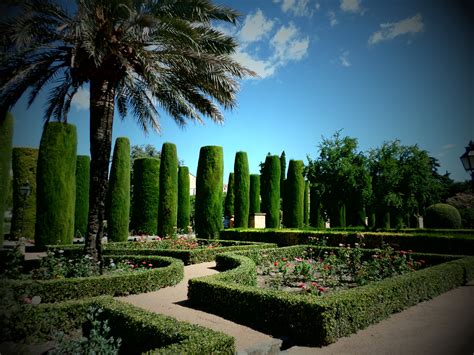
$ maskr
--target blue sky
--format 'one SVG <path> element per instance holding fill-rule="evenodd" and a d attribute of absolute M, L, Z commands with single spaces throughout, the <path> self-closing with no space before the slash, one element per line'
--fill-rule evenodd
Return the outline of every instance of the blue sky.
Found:
<path fill-rule="evenodd" d="M 183 130 L 163 113 L 161 120 L 162 132 L 145 135 L 132 118 L 122 121 L 117 117 L 114 123 L 114 137 L 128 136 L 132 145 L 151 144 L 160 149 L 164 142 L 176 143 L 179 156 L 195 175 L 201 145 L 221 145 L 224 149 L 224 182 L 233 169 L 235 152 L 247 151 L 251 173 L 259 173 L 259 163 L 264 160 L 267 153 L 278 154 L 285 150 L 287 159 L 306 159 L 307 154 L 316 159 L 321 137 L 329 137 L 342 128 L 344 135 L 357 138 L 362 151 L 381 146 L 382 142 L 398 139 L 405 145 L 417 144 L 441 162 L 440 172 L 450 171 L 452 179 L 463 181 L 469 177 L 462 167 L 459 158 L 468 142 L 474 139 L 474 40 L 471 9 L 463 2 L 435 0 L 222 0 L 218 3 L 233 7 L 243 14 L 237 27 L 218 25 L 221 30 L 236 37 L 240 45 L 235 58 L 259 74 L 258 78 L 243 80 L 238 98 L 238 106 L 233 112 L 225 111 L 225 124 L 219 125 L 207 120 L 204 126 L 190 122 Z M 38 147 L 42 130 L 43 102 L 39 101 L 27 110 L 24 97 L 13 110 L 16 121 L 13 145 Z M 78 127 L 78 154 L 89 154 L 88 92 L 87 86 L 75 98 L 68 120 Z"/>

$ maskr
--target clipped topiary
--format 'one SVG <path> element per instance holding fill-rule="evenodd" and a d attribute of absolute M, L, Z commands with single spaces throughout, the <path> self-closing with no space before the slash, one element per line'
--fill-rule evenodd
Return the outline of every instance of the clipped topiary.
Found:
<path fill-rule="evenodd" d="M 457 229 L 461 227 L 461 217 L 459 211 L 454 207 L 448 204 L 438 203 L 427 207 L 424 219 L 424 223 L 425 227 L 430 228 L 440 228 Z"/>
<path fill-rule="evenodd" d="M 176 231 L 177 223 L 178 185 L 178 162 L 176 145 L 172 143 L 164 143 L 162 147 L 161 154 L 160 179 L 160 192 L 158 208 L 158 223 L 157 234 L 163 237 L 175 235 Z"/>
<path fill-rule="evenodd" d="M 305 181 L 304 187 L 303 206 L 303 222 L 304 226 L 308 226 L 309 224 L 309 181 Z"/>
<path fill-rule="evenodd" d="M 76 187 L 75 210 L 75 221 L 74 232 L 76 236 L 79 234 L 84 237 L 86 236 L 88 219 L 89 202 L 90 170 L 90 156 L 78 155 L 76 163 Z"/>
<path fill-rule="evenodd" d="M 58 122 L 50 122 L 45 124 L 39 147 L 36 182 L 37 187 L 36 204 L 36 217 L 35 240 L 36 246 L 41 248 L 49 244 L 72 244 L 74 235 L 74 216 L 76 188 L 75 178 L 77 137 L 76 129 L 74 125 Z"/>
<path fill-rule="evenodd" d="M 130 143 L 128 138 L 124 137 L 118 137 L 115 142 L 110 175 L 107 193 L 107 212 L 106 216 L 107 222 L 107 236 L 110 241 L 120 242 L 128 240 L 129 232 L 130 196 Z"/>
<path fill-rule="evenodd" d="M 134 160 L 133 179 L 134 180 L 133 207 L 131 221 L 131 229 L 137 234 L 155 235 L 157 228 L 157 223 L 159 196 L 159 182 L 160 160 L 156 158 L 139 158 Z"/>
<path fill-rule="evenodd" d="M 224 206 L 224 216 L 229 217 L 229 218 L 234 215 L 234 197 L 235 199 L 234 190 L 234 174 L 233 172 L 229 173 L 229 174 L 227 191 Z"/>
<path fill-rule="evenodd" d="M 260 211 L 260 175 L 256 174 L 251 174 L 250 177 L 250 203 L 249 212 L 250 214 L 259 213 Z"/>
<path fill-rule="evenodd" d="M 196 180 L 195 222 L 196 235 L 200 238 L 218 238 L 219 232 L 223 227 L 222 218 L 222 204 L 223 172 L 223 151 L 222 147 L 216 146 L 203 146 L 200 150 Z"/>
<path fill-rule="evenodd" d="M 9 186 L 10 182 L 10 170 L 12 158 L 12 148 L 13 126 L 13 117 L 11 113 L 7 113 L 4 117 L 0 117 L 0 247 L 3 247 L 4 235 L 4 214 L 8 191 L 10 190 Z"/>
<path fill-rule="evenodd" d="M 190 187 L 189 168 L 185 166 L 180 166 L 178 172 L 178 195 L 177 228 L 183 231 L 187 232 L 190 222 Z"/>
<path fill-rule="evenodd" d="M 234 183 L 235 187 L 234 192 L 234 208 L 235 220 L 234 225 L 237 229 L 238 227 L 247 228 L 248 226 L 249 215 L 250 183 L 250 179 L 247 154 L 246 152 L 237 152 L 235 157 L 234 168 Z"/>
<path fill-rule="evenodd" d="M 283 223 L 285 227 L 292 228 L 302 228 L 303 226 L 304 181 L 303 171 L 304 169 L 304 163 L 300 160 L 290 160 L 288 170 L 287 179 L 285 185 L 285 194 L 283 198 Z"/>
<path fill-rule="evenodd" d="M 279 228 L 280 224 L 280 171 L 281 167 L 280 162 L 280 158 L 276 155 L 271 156 L 267 156 L 264 164 L 261 182 L 261 195 L 262 199 L 261 208 L 264 213 L 266 213 L 266 228 Z"/>

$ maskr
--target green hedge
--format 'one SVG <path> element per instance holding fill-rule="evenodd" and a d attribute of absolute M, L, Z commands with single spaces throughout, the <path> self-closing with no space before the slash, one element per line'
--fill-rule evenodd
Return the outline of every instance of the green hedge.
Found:
<path fill-rule="evenodd" d="M 300 244 L 324 244 L 330 246 L 337 246 L 341 243 L 345 244 L 349 243 L 351 244 L 363 242 L 367 248 L 379 248 L 385 243 L 399 250 L 410 250 L 429 253 L 449 254 L 458 255 L 474 255 L 474 238 L 463 236 L 455 236 L 434 234 L 382 232 L 370 232 L 330 231 L 321 230 L 321 231 L 281 229 L 264 229 L 260 230 L 250 229 L 227 229 L 220 232 L 220 239 L 225 240 L 235 240 L 259 242 L 275 243 L 281 246 L 288 246 Z"/>
<path fill-rule="evenodd" d="M 77 137 L 76 126 L 59 122 L 50 122 L 45 124 L 39 147 L 37 170 L 36 220 L 35 237 L 35 246 L 41 248 L 49 244 L 67 244 L 72 243 L 74 235 L 74 216 L 76 185 L 75 178 Z"/>
<path fill-rule="evenodd" d="M 190 187 L 189 168 L 185 166 L 180 166 L 178 172 L 178 200 L 177 223 L 177 228 L 187 233 L 190 222 Z"/>
<path fill-rule="evenodd" d="M 255 286 L 255 262 L 244 254 L 255 258 L 258 254 L 242 252 L 235 254 L 222 254 L 217 257 L 218 267 L 234 267 L 234 269 L 215 275 L 202 278 L 197 278 L 189 280 L 188 297 L 192 305 L 277 337 L 286 336 L 299 345 L 326 345 L 386 318 L 394 313 L 464 284 L 468 280 L 466 276 L 473 277 L 474 257 L 470 257 L 451 261 L 411 273 L 387 279 L 364 286 L 338 292 L 321 297 L 287 293 L 283 291 L 265 290 Z M 276 251 L 283 255 L 290 255 L 294 251 L 300 252 L 307 247 L 296 246 Z M 268 255 L 273 250 L 266 250 L 261 252 Z"/>
<path fill-rule="evenodd" d="M 14 240 L 18 240 L 22 236 L 28 239 L 33 240 L 35 236 L 36 208 L 36 197 L 37 193 L 36 182 L 36 175 L 38 155 L 38 149 L 31 148 L 15 147 L 12 151 L 13 188 L 13 206 L 10 237 Z M 30 187 L 30 194 L 24 198 L 20 193 L 20 188 L 27 183 Z"/>
<path fill-rule="evenodd" d="M 153 354 L 198 354 L 235 354 L 235 340 L 226 334 L 195 325 L 179 321 L 173 318 L 158 314 L 149 312 L 131 305 L 126 304 L 106 296 L 84 300 L 71 301 L 55 304 L 41 304 L 37 306 L 26 305 L 14 310 L 0 309 L 3 317 L 0 327 L 0 341 L 21 341 L 26 339 L 43 340 L 49 340 L 60 331 L 67 333 L 81 327 L 85 321 L 88 310 L 91 306 L 99 307 L 104 311 L 100 314 L 101 319 L 107 319 L 111 329 L 110 334 L 123 340 L 119 351 L 124 354 L 137 354 L 145 352 Z"/>
<path fill-rule="evenodd" d="M 302 228 L 304 220 L 303 218 L 304 188 L 304 163 L 300 160 L 290 160 L 288 170 L 287 178 L 285 184 L 285 193 L 283 197 L 283 224 L 289 228 Z"/>
<path fill-rule="evenodd" d="M 224 216 L 229 217 L 229 218 L 234 215 L 234 197 L 235 199 L 234 190 L 234 174 L 233 172 L 229 173 L 229 174 L 227 191 L 224 204 Z"/>
<path fill-rule="evenodd" d="M 309 181 L 305 181 L 304 186 L 303 205 L 303 225 L 307 227 L 308 225 L 309 227 L 309 188 L 310 184 Z"/>
<path fill-rule="evenodd" d="M 278 228 L 280 225 L 280 168 L 281 170 L 280 162 L 280 158 L 275 155 L 273 156 L 267 156 L 264 165 L 261 184 L 262 212 L 266 213 L 266 224 L 267 228 Z"/>
<path fill-rule="evenodd" d="M 111 169 L 107 192 L 107 197 L 108 203 L 106 204 L 107 208 L 107 236 L 110 241 L 127 241 L 129 234 L 130 196 L 130 143 L 128 138 L 124 137 L 118 137 L 115 143 Z"/>
<path fill-rule="evenodd" d="M 172 143 L 164 143 L 162 146 L 161 155 L 160 178 L 160 189 L 158 209 L 158 225 L 157 234 L 163 237 L 176 235 L 177 219 L 178 197 L 178 161 L 176 145 Z"/>
<path fill-rule="evenodd" d="M 258 174 L 251 174 L 250 177 L 250 203 L 249 212 L 250 214 L 259 213 L 260 211 L 260 175 Z"/>
<path fill-rule="evenodd" d="M 13 127 L 13 117 L 11 113 L 7 113 L 4 117 L 0 117 L 0 247 L 3 246 L 4 236 L 4 229 L 3 225 L 4 221 L 5 204 L 7 199 L 7 195 L 9 190 L 10 180 L 10 170 L 12 159 L 12 149 Z"/>
<path fill-rule="evenodd" d="M 425 213 L 424 222 L 428 228 L 444 228 L 457 229 L 461 228 L 461 216 L 458 210 L 454 207 L 448 204 L 441 203 L 437 203 L 428 207 Z"/>
<path fill-rule="evenodd" d="M 74 231 L 75 235 L 79 232 L 83 237 L 86 236 L 88 220 L 89 200 L 90 172 L 90 160 L 89 156 L 79 155 L 76 162 L 76 187 L 75 210 L 75 222 Z"/>
<path fill-rule="evenodd" d="M 120 295 L 135 294 L 158 290 L 163 287 L 174 285 L 181 281 L 183 277 L 184 267 L 182 261 L 175 259 L 160 256 L 126 255 L 113 256 L 114 261 L 123 260 L 129 260 L 135 262 L 152 261 L 161 267 L 144 271 L 136 272 L 131 271 L 118 274 L 78 278 L 46 280 L 0 280 L 0 290 L 4 291 L 7 290 L 13 292 L 14 298 L 18 299 L 23 296 L 40 296 L 43 302 L 47 303 L 52 302 L 60 302 L 64 300 L 98 296 L 99 295 L 111 295 L 116 296 Z"/>
<path fill-rule="evenodd" d="M 250 189 L 250 179 L 248 161 L 247 152 L 236 152 L 234 167 L 234 209 L 235 217 L 234 226 L 237 227 L 247 228 L 249 219 Z"/>
<path fill-rule="evenodd" d="M 133 177 L 134 181 L 133 188 L 133 201 L 132 206 L 131 229 L 137 234 L 154 235 L 157 231 L 158 206 L 159 200 L 159 182 L 160 160 L 155 158 L 139 158 L 134 161 Z"/>

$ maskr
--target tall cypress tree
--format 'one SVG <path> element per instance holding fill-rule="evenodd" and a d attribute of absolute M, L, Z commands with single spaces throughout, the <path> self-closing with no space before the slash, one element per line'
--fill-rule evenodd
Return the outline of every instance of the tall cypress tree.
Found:
<path fill-rule="evenodd" d="M 115 143 L 108 189 L 107 193 L 108 205 L 107 221 L 108 239 L 111 241 L 119 242 L 128 240 L 129 232 L 130 198 L 130 143 L 128 138 L 124 137 L 118 137 Z"/>
<path fill-rule="evenodd" d="M 228 183 L 227 192 L 225 200 L 224 212 L 224 216 L 229 217 L 229 218 L 234 215 L 234 197 L 235 199 L 234 190 L 234 174 L 232 171 L 230 174 L 229 172 Z"/>
<path fill-rule="evenodd" d="M 280 156 L 280 197 L 283 198 L 284 194 L 284 190 L 286 178 L 286 156 L 285 151 L 282 151 L 281 155 Z"/>
<path fill-rule="evenodd" d="M 159 236 L 165 237 L 174 236 L 176 231 L 177 225 L 178 193 L 178 162 L 176 145 L 172 143 L 164 143 L 162 147 L 161 154 L 160 179 L 160 192 L 158 210 L 158 228 L 157 232 Z"/>
<path fill-rule="evenodd" d="M 177 227 L 186 233 L 190 223 L 190 189 L 189 168 L 185 166 L 180 166 L 178 172 L 178 196 Z"/>
<path fill-rule="evenodd" d="M 235 187 L 234 196 L 235 194 L 234 202 L 235 220 L 234 224 L 236 228 L 240 227 L 244 228 L 248 227 L 249 214 L 250 184 L 250 179 L 247 154 L 246 152 L 237 152 L 235 157 L 234 170 L 234 181 Z"/>
<path fill-rule="evenodd" d="M 304 226 L 308 226 L 309 224 L 309 192 L 310 194 L 309 187 L 309 181 L 305 181 L 304 186 L 304 191 L 303 208 L 304 206 L 303 215 L 303 222 Z"/>
<path fill-rule="evenodd" d="M 5 205 L 9 189 L 10 179 L 10 170 L 12 158 L 12 148 L 13 126 L 13 117 L 11 113 L 7 113 L 4 117 L 0 117 L 0 247 L 3 247 L 4 235 L 4 227 L 3 225 L 4 221 Z"/>
<path fill-rule="evenodd" d="M 322 208 L 321 198 L 321 194 L 317 186 L 311 185 L 310 190 L 310 226 L 318 228 L 324 228 L 325 224 L 324 223 L 324 218 Z"/>
<path fill-rule="evenodd" d="M 216 146 L 203 146 L 200 150 L 196 181 L 195 222 L 196 234 L 201 238 L 218 238 L 219 232 L 223 227 L 222 218 L 222 201 L 223 173 L 223 151 L 222 147 Z"/>
<path fill-rule="evenodd" d="M 303 228 L 303 223 L 304 175 L 303 177 L 304 163 L 300 160 L 290 160 L 288 170 L 288 172 L 285 189 L 285 194 L 283 200 L 283 218 L 285 227 L 292 228 Z"/>
<path fill-rule="evenodd" d="M 89 193 L 90 171 L 90 156 L 78 155 L 76 163 L 76 188 L 75 211 L 75 222 L 74 231 L 75 235 L 79 232 L 81 236 L 85 237 L 87 232 L 88 215 L 89 205 Z"/>
<path fill-rule="evenodd" d="M 59 122 L 50 122 L 45 124 L 39 147 L 37 170 L 37 185 L 35 241 L 37 246 L 41 248 L 49 244 L 71 244 L 74 236 L 74 216 L 76 187 L 75 183 L 77 135 L 75 126 Z"/>
<path fill-rule="evenodd" d="M 250 214 L 259 213 L 260 211 L 260 175 L 256 174 L 251 174 L 250 177 L 250 203 L 249 212 Z"/>
<path fill-rule="evenodd" d="M 272 156 L 267 156 L 264 164 L 262 178 L 262 186 L 261 190 L 262 196 L 262 204 L 261 208 L 264 213 L 266 213 L 266 228 L 279 228 L 280 224 L 280 171 L 281 167 L 279 158 L 276 154 Z"/>

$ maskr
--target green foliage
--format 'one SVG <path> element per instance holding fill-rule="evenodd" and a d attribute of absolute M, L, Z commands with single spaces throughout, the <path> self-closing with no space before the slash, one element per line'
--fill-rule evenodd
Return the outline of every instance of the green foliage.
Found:
<path fill-rule="evenodd" d="M 7 113 L 4 117 L 0 117 L 0 247 L 3 247 L 4 233 L 4 229 L 3 225 L 4 221 L 4 214 L 6 206 L 7 194 L 9 192 L 10 178 L 10 168 L 12 160 L 12 149 L 13 127 L 13 117 L 11 113 Z"/>
<path fill-rule="evenodd" d="M 250 201 L 249 214 L 259 213 L 260 211 L 260 175 L 258 174 L 251 174 L 250 177 Z"/>
<path fill-rule="evenodd" d="M 229 172 L 228 185 L 227 192 L 225 197 L 224 210 L 224 216 L 229 217 L 229 218 L 234 215 L 234 197 L 235 199 L 234 190 L 234 174 L 232 171 L 230 174 Z"/>
<path fill-rule="evenodd" d="M 222 197 L 223 179 L 223 151 L 222 147 L 216 146 L 205 146 L 200 149 L 196 181 L 197 189 L 196 196 L 195 219 L 195 229 L 199 238 L 209 238 L 213 239 L 218 237 L 219 231 L 223 228 L 222 219 L 222 205 L 221 201 Z"/>
<path fill-rule="evenodd" d="M 428 228 L 444 228 L 457 229 L 461 228 L 461 216 L 458 210 L 454 207 L 448 204 L 439 203 L 429 206 L 426 210 L 426 214 L 424 218 L 424 222 Z"/>
<path fill-rule="evenodd" d="M 184 166 L 180 166 L 178 172 L 178 200 L 177 223 L 177 228 L 187 233 L 190 222 L 190 189 L 189 168 Z"/>
<path fill-rule="evenodd" d="M 107 236 L 110 241 L 124 241 L 128 239 L 129 233 L 130 197 L 130 143 L 127 137 L 118 137 L 116 140 L 114 150 L 107 194 L 108 207 L 106 216 L 107 222 Z"/>
<path fill-rule="evenodd" d="M 280 196 L 283 197 L 284 195 L 284 189 L 286 178 L 286 169 L 287 167 L 285 150 L 284 152 L 283 150 L 280 156 Z"/>
<path fill-rule="evenodd" d="M 160 179 L 160 189 L 158 209 L 158 223 L 157 234 L 163 237 L 176 235 L 178 202 L 178 162 L 176 145 L 172 143 L 164 143 L 162 147 L 161 154 Z"/>
<path fill-rule="evenodd" d="M 240 227 L 247 228 L 249 219 L 250 187 L 250 179 L 247 154 L 246 152 L 237 152 L 235 157 L 234 170 L 234 182 L 235 186 L 234 191 L 234 208 L 235 218 L 234 227 Z"/>
<path fill-rule="evenodd" d="M 289 228 L 302 228 L 304 220 L 303 216 L 304 208 L 303 206 L 304 202 L 304 165 L 303 161 L 297 160 L 290 160 L 288 170 L 287 179 L 285 185 L 285 194 L 283 198 L 283 224 Z"/>
<path fill-rule="evenodd" d="M 159 200 L 159 182 L 160 160 L 155 158 L 139 158 L 134 160 L 134 167 L 133 171 L 134 187 L 132 209 L 131 228 L 135 234 L 141 234 L 152 235 L 156 233 L 157 229 L 158 206 Z"/>
<path fill-rule="evenodd" d="M 310 186 L 309 181 L 305 181 L 304 189 L 303 202 L 303 225 L 305 226 L 309 226 L 309 195 L 310 191 L 309 184 Z"/>
<path fill-rule="evenodd" d="M 321 195 L 320 191 L 315 183 L 310 183 L 310 213 L 309 222 L 310 226 L 318 228 L 325 228 L 325 217 L 322 209 L 321 200 Z"/>
<path fill-rule="evenodd" d="M 85 156 L 79 155 L 76 162 L 76 188 L 75 211 L 75 222 L 74 231 L 75 235 L 79 234 L 84 237 L 87 232 L 88 215 L 89 205 L 89 194 L 90 172 L 90 160 L 89 156 Z"/>
<path fill-rule="evenodd" d="M 279 156 L 273 155 L 275 156 L 267 156 L 264 164 L 261 182 L 262 212 L 266 213 L 266 228 L 278 228 L 280 225 L 280 174 L 281 168 Z"/>
<path fill-rule="evenodd" d="M 36 246 L 41 248 L 49 244 L 71 244 L 74 236 L 74 215 L 76 188 L 75 176 L 76 168 L 76 157 L 77 135 L 75 126 L 59 122 L 50 122 L 45 124 L 39 148 L 37 170 L 36 220 L 35 237 Z"/>
<path fill-rule="evenodd" d="M 13 188 L 13 207 L 11 225 L 11 239 L 17 240 L 22 236 L 28 239 L 33 240 L 35 236 L 36 208 L 36 197 L 37 193 L 36 182 L 36 173 L 38 157 L 38 149 L 18 147 L 14 147 L 12 151 Z M 22 196 L 19 189 L 26 184 L 30 185 L 30 194 L 27 196 Z"/>

